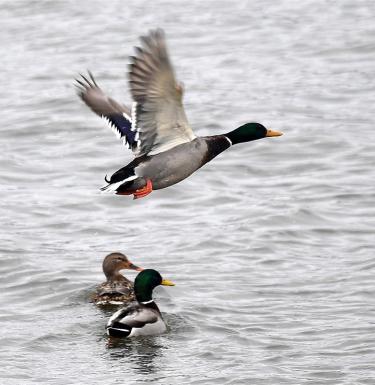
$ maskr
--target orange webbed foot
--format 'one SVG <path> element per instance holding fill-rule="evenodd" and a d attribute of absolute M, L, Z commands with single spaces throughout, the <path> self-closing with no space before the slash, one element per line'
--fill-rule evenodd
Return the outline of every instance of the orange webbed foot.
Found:
<path fill-rule="evenodd" d="M 142 198 L 148 195 L 153 191 L 152 182 L 150 179 L 147 179 L 147 181 L 146 186 L 145 186 L 142 188 L 137 190 L 133 193 L 134 197 L 133 199 L 137 199 Z"/>

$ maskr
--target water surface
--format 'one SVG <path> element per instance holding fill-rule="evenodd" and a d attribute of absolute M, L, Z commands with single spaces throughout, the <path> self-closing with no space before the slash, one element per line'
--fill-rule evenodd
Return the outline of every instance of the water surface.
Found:
<path fill-rule="evenodd" d="M 372 1 L 285 1 L 252 2 L 86 1 L 1 1 L 1 26 L 1 166 L 0 206 L 1 224 L 0 381 L 9 384 L 260 384 L 374 384 L 375 363 L 374 155 L 375 55 L 374 7 Z M 247 121 L 260 121 L 268 127 L 285 132 L 285 136 L 235 146 L 182 183 L 137 201 L 99 193 L 103 178 L 132 159 L 108 127 L 79 101 L 72 85 L 74 77 L 88 68 L 94 72 L 100 85 L 114 97 L 128 103 L 130 99 L 125 75 L 127 58 L 140 35 L 157 26 L 166 30 L 170 52 L 179 79 L 184 82 L 186 112 L 197 135 L 224 133 Z M 139 265 L 158 269 L 165 277 L 176 282 L 175 288 L 158 289 L 156 296 L 170 329 L 162 336 L 109 344 L 103 329 L 110 313 L 96 308 L 87 300 L 95 285 L 103 280 L 101 262 L 106 253 L 117 250 L 127 253 Z"/>

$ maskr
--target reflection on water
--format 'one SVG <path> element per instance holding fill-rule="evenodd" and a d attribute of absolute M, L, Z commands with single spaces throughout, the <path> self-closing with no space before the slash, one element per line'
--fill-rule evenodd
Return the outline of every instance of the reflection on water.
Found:
<path fill-rule="evenodd" d="M 167 347 L 161 345 L 155 337 L 138 337 L 140 338 L 128 339 L 108 338 L 107 345 L 109 352 L 109 357 L 121 364 L 125 360 L 130 363 L 133 370 L 142 375 L 153 374 L 158 372 L 158 365 L 163 354 L 163 350 L 167 349 Z"/>
<path fill-rule="evenodd" d="M 148 376 L 153 374 L 158 375 L 163 368 L 163 361 L 168 354 L 169 346 L 172 340 L 179 339 L 190 338 L 193 328 L 187 324 L 186 319 L 176 314 L 162 314 L 168 326 L 168 331 L 162 338 L 158 336 L 139 337 L 127 339 L 108 337 L 106 341 L 106 346 L 108 350 L 108 356 L 115 365 L 123 365 L 125 361 L 136 372 L 142 375 Z"/>

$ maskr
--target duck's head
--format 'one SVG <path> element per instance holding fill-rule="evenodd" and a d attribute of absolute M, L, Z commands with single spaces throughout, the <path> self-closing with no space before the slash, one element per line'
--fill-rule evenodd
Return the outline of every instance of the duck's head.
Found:
<path fill-rule="evenodd" d="M 117 252 L 108 254 L 103 261 L 103 271 L 108 280 L 117 278 L 115 277 L 120 274 L 119 271 L 125 269 L 133 270 L 137 271 L 141 271 L 144 269 L 135 265 L 131 262 L 128 259 L 124 254 Z"/>
<path fill-rule="evenodd" d="M 152 301 L 152 292 L 154 288 L 160 285 L 169 286 L 174 286 L 175 284 L 168 280 L 163 279 L 159 272 L 155 270 L 151 269 L 145 269 L 139 273 L 135 279 L 134 283 L 134 287 L 135 295 L 138 301 L 142 303 Z"/>
<path fill-rule="evenodd" d="M 247 123 L 224 135 L 232 142 L 230 143 L 234 144 L 241 143 L 255 140 L 267 137 L 280 136 L 284 134 L 280 132 L 268 129 L 259 123 Z"/>

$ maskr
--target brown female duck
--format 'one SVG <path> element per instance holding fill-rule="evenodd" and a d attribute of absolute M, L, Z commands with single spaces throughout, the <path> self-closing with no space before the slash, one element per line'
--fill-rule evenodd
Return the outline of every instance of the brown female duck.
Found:
<path fill-rule="evenodd" d="M 103 271 L 107 279 L 107 281 L 98 286 L 96 293 L 93 295 L 92 300 L 96 305 L 120 305 L 127 304 L 135 299 L 133 286 L 133 282 L 129 280 L 119 272 L 121 270 L 126 269 L 138 271 L 142 271 L 143 269 L 131 263 L 125 255 L 119 252 L 113 252 L 106 256 L 102 263 Z"/>

